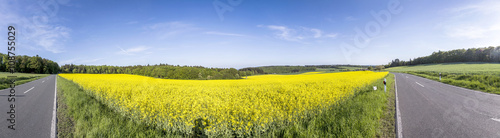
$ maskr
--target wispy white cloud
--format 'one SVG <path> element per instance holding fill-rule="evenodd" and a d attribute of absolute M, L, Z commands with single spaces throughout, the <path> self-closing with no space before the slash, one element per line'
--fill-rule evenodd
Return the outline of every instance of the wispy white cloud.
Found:
<path fill-rule="evenodd" d="M 55 53 L 59 53 L 63 52 L 64 44 L 66 41 L 70 39 L 70 35 L 69 34 L 71 30 L 71 29 L 68 28 L 63 26 L 54 26 L 46 25 L 44 26 L 39 26 L 34 28 L 34 32 L 27 34 L 27 39 L 31 40 L 37 45 L 42 47 L 46 50 Z"/>
<path fill-rule="evenodd" d="M 103 59 L 105 58 L 94 58 L 96 59 L 91 59 L 81 60 L 82 63 L 92 63 Z"/>
<path fill-rule="evenodd" d="M 171 37 L 177 35 L 193 31 L 198 29 L 193 25 L 188 23 L 178 21 L 174 21 L 172 22 L 166 22 L 149 25 L 143 27 L 147 32 L 152 34 L 152 35 L 156 36 L 160 39 L 163 39 Z"/>
<path fill-rule="evenodd" d="M 56 62 L 60 65 L 70 64 L 74 63 L 79 60 L 81 59 L 79 58 L 73 58 L 71 59 L 64 60 L 60 61 L 58 61 Z"/>
<path fill-rule="evenodd" d="M 268 29 L 272 30 L 277 31 L 275 34 L 278 38 L 290 41 L 298 41 L 304 38 L 294 35 L 295 31 L 294 30 L 289 28 L 285 26 L 282 26 L 270 25 L 265 27 L 269 28 Z"/>
<path fill-rule="evenodd" d="M 447 28 L 447 32 L 446 34 L 451 37 L 462 38 L 473 39 L 482 38 L 486 36 L 485 32 L 492 31 L 487 28 L 476 26 L 455 26 Z"/>
<path fill-rule="evenodd" d="M 484 1 L 477 1 L 477 3 L 469 4 L 451 8 L 445 10 L 451 13 L 460 13 L 460 15 L 474 14 L 478 13 L 485 14 L 498 14 L 498 12 L 500 9 L 500 1 L 494 0 L 486 0 Z"/>
<path fill-rule="evenodd" d="M 313 37 L 316 38 L 320 38 L 322 35 L 322 31 L 318 29 L 308 29 L 315 34 L 314 35 Z"/>
<path fill-rule="evenodd" d="M 15 7 L 19 7 L 21 5 L 15 1 L 5 1 L 1 0 L 0 2 L 5 4 L 0 4 L 0 21 L 1 19 L 0 25 L 2 26 L 15 25 L 19 38 L 24 40 L 18 43 L 25 45 L 29 45 L 35 49 L 40 49 L 52 52 L 53 53 L 59 53 L 64 52 L 64 46 L 67 41 L 71 39 L 71 29 L 63 25 L 58 24 L 54 23 L 59 20 L 57 16 L 49 17 L 46 15 L 41 15 L 33 14 L 35 15 L 25 16 L 23 12 L 34 12 L 43 13 L 43 11 L 30 11 L 32 10 L 24 11 L 16 10 Z M 31 9 L 37 9 L 36 7 Z"/>
<path fill-rule="evenodd" d="M 337 38 L 338 34 L 339 33 L 333 33 L 325 35 L 325 37 L 332 38 Z"/>
<path fill-rule="evenodd" d="M 231 36 L 244 36 L 246 35 L 238 34 L 231 33 L 217 32 L 212 31 L 208 32 L 205 32 L 205 34 L 216 35 Z"/>
<path fill-rule="evenodd" d="M 316 28 L 301 27 L 291 28 L 286 26 L 270 25 L 266 26 L 260 25 L 257 27 L 262 27 L 275 31 L 275 34 L 274 34 L 277 38 L 289 41 L 294 41 L 298 42 L 303 41 L 309 39 L 331 38 L 336 38 L 337 34 L 333 33 L 332 33 L 325 35 L 324 31 L 321 30 Z"/>
<path fill-rule="evenodd" d="M 445 10 L 451 18 L 447 19 L 446 25 L 442 25 L 446 35 L 453 38 L 474 39 L 498 39 L 500 36 L 500 16 L 497 14 L 500 13 L 500 1 L 494 0 L 487 1 L 478 1 L 477 3 L 465 5 L 448 9 Z"/>
<path fill-rule="evenodd" d="M 138 53 L 143 52 L 149 49 L 150 49 L 150 47 L 142 46 L 136 46 L 138 47 L 127 48 L 129 49 L 124 49 L 120 47 L 117 48 L 121 49 L 117 52 L 116 52 L 117 54 L 126 55 L 134 55 Z M 144 52 L 147 53 L 152 53 L 150 52 Z"/>
<path fill-rule="evenodd" d="M 101 58 L 87 59 L 77 58 L 74 58 L 70 59 L 58 61 L 56 62 L 60 65 L 71 64 L 89 64 L 94 63 L 98 61 L 102 60 L 105 58 Z"/>
<path fill-rule="evenodd" d="M 174 21 L 172 22 L 168 22 L 158 23 L 147 26 L 145 27 L 148 29 L 154 30 L 155 29 L 174 29 L 183 28 L 187 28 L 191 27 L 191 24 L 184 23 L 179 21 Z"/>

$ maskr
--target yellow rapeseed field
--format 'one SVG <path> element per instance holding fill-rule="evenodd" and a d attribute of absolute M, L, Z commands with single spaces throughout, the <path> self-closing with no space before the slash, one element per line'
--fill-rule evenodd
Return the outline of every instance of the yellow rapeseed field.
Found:
<path fill-rule="evenodd" d="M 168 132 L 178 132 L 190 134 L 194 133 L 195 120 L 204 120 L 200 129 L 210 136 L 216 136 L 236 134 L 240 135 L 253 134 L 258 134 L 267 130 L 287 125 L 306 117 L 312 116 L 333 105 L 338 101 L 353 94 L 357 88 L 363 87 L 387 75 L 387 72 L 357 71 L 359 72 L 327 73 L 307 73 L 296 75 L 266 75 L 250 76 L 246 79 L 230 80 L 183 80 L 159 79 L 135 75 L 119 74 L 59 74 L 60 76 L 76 83 L 96 98 L 125 116 L 129 116 L 135 120 L 145 122 L 163 129 Z"/>

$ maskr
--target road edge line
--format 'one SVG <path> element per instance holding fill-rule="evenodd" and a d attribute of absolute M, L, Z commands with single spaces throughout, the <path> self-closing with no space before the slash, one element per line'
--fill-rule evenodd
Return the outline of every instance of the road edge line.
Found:
<path fill-rule="evenodd" d="M 394 77 L 395 87 L 395 95 L 396 99 L 395 97 L 396 103 L 396 117 L 397 125 L 396 123 L 397 129 L 396 127 L 397 131 L 396 129 L 397 133 L 396 131 L 397 135 L 397 138 L 403 138 L 402 132 L 402 128 L 401 115 L 399 108 L 399 103 L 397 89 L 397 78 L 395 73 Z"/>
<path fill-rule="evenodd" d="M 57 104 L 56 106 L 57 96 L 57 75 L 55 75 L 55 89 L 54 98 L 53 113 L 51 125 L 51 136 L 49 137 L 54 138 L 56 138 L 56 112 L 57 106 L 56 108 Z"/>

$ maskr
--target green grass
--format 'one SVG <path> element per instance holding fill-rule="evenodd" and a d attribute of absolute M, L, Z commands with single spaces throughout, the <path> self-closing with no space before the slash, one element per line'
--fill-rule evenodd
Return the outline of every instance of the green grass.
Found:
<path fill-rule="evenodd" d="M 380 121 L 381 121 L 380 133 L 376 136 L 378 137 L 382 137 L 386 138 L 390 137 L 393 138 L 396 136 L 395 129 L 395 110 L 396 112 L 395 105 L 395 91 L 394 74 L 389 74 L 387 78 L 387 85 L 388 89 L 387 91 L 388 93 L 386 94 L 388 101 L 387 99 L 386 105 L 383 110 L 383 115 Z"/>
<path fill-rule="evenodd" d="M 57 121 L 58 137 L 62 138 L 69 137 L 114 137 L 118 138 L 127 137 L 186 137 L 182 135 L 165 134 L 165 132 L 138 122 L 133 121 L 127 117 L 120 115 L 88 94 L 76 84 L 59 76 L 57 78 L 58 100 L 58 108 L 57 113 L 58 123 Z"/>
<path fill-rule="evenodd" d="M 7 72 L 0 72 L 0 89 L 1 89 L 9 88 L 10 86 L 11 78 L 7 78 L 7 76 L 16 76 L 15 80 L 16 78 L 15 84 L 18 85 L 19 85 L 39 79 L 50 75 L 51 74 L 39 74 L 21 73 L 12 73 L 14 74 Z"/>
<path fill-rule="evenodd" d="M 473 74 L 462 74 L 446 73 L 442 73 L 442 78 L 443 79 L 439 80 L 439 73 L 435 72 L 404 72 L 410 74 L 411 74 L 441 82 L 448 84 L 466 88 L 496 94 L 500 94 L 500 76 L 498 75 L 493 75 Z"/>
<path fill-rule="evenodd" d="M 42 76 L 45 77 L 51 75 L 49 74 L 40 74 L 24 73 L 16 73 L 12 74 L 8 72 L 0 72 L 0 78 L 3 77 L 11 76 L 24 77 L 38 76 Z"/>
<path fill-rule="evenodd" d="M 490 93 L 500 94 L 500 64 L 496 63 L 448 63 L 446 64 L 434 64 L 424 65 L 410 66 L 398 67 L 390 68 L 386 69 L 387 71 L 400 72 L 411 74 L 453 85 L 470 89 L 477 90 Z M 439 73 L 441 73 L 442 78 L 443 79 L 439 80 Z"/>
<path fill-rule="evenodd" d="M 404 66 L 388 68 L 386 69 L 387 71 L 398 72 L 412 71 L 433 72 L 441 72 L 452 73 L 473 74 L 500 74 L 500 64 L 498 63 L 488 63 L 468 62 L 463 62 L 459 63 L 454 63 L 432 64 L 428 64 L 412 66 Z"/>
<path fill-rule="evenodd" d="M 394 112 L 393 91 L 393 87 L 388 87 L 388 93 L 383 92 L 383 79 L 377 81 L 373 84 L 362 88 L 352 96 L 342 101 L 337 105 L 331 107 L 318 115 L 310 117 L 287 127 L 274 129 L 259 136 L 260 137 L 394 137 Z M 163 131 L 157 129 L 138 122 L 135 122 L 128 118 L 117 113 L 88 94 L 76 84 L 63 78 L 58 76 L 57 84 L 58 90 L 58 137 L 194 137 L 182 134 L 168 134 Z M 386 76 L 389 86 L 393 85 L 393 79 L 394 75 L 390 74 Z M 378 90 L 374 91 L 372 86 L 377 86 Z"/>

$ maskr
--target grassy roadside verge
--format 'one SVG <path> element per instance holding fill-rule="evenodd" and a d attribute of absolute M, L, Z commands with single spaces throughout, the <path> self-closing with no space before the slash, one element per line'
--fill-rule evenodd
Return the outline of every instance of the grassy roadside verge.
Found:
<path fill-rule="evenodd" d="M 443 72 L 442 75 L 441 81 L 439 79 L 439 72 L 419 71 L 407 71 L 402 73 L 406 73 L 426 78 L 452 85 L 465 88 L 482 91 L 484 92 L 496 94 L 500 94 L 500 76 L 496 74 L 483 74 L 477 73 L 465 74 L 451 73 Z"/>
<path fill-rule="evenodd" d="M 16 86 L 19 85 L 33 81 L 41 78 L 49 76 L 51 74 L 38 74 L 20 73 L 16 73 L 12 74 L 7 72 L 0 72 L 0 89 L 5 89 L 10 87 L 10 85 L 11 79 L 7 78 L 7 76 L 16 76 L 15 81 Z"/>
<path fill-rule="evenodd" d="M 386 77 L 388 82 L 388 92 L 384 93 L 383 79 L 377 81 L 373 84 L 363 88 L 353 96 L 334 106 L 322 113 L 314 117 L 284 128 L 274 130 L 268 133 L 267 136 L 272 137 L 395 137 L 395 132 L 394 105 L 394 91 L 393 87 L 394 81 L 394 75 L 389 73 Z M 378 90 L 374 91 L 372 86 L 377 86 Z"/>
<path fill-rule="evenodd" d="M 126 117 L 122 116 L 87 94 L 77 84 L 58 76 L 57 80 L 58 106 L 57 115 L 58 121 L 57 123 L 58 137 L 62 138 L 69 137 L 182 137 L 182 135 L 167 135 L 162 131 L 155 129 L 144 124 L 137 123 Z"/>
<path fill-rule="evenodd" d="M 396 137 L 395 126 L 396 122 L 395 117 L 395 110 L 396 112 L 395 106 L 396 108 L 395 101 L 395 91 L 394 74 L 389 73 L 387 77 L 387 85 L 388 89 L 386 95 L 388 100 L 386 101 L 386 105 L 383 109 L 383 115 L 380 121 L 381 121 L 380 133 L 376 137 L 381 137 L 388 138 L 388 137 L 392 138 Z"/>
<path fill-rule="evenodd" d="M 298 122 L 294 125 L 279 129 L 275 129 L 263 135 L 263 137 L 389 137 L 394 136 L 394 107 L 391 108 L 390 103 L 392 87 L 388 88 L 388 93 L 383 93 L 383 79 L 377 81 L 373 84 L 361 89 L 353 96 L 324 112 L 306 120 Z M 115 112 L 89 95 L 76 84 L 63 78 L 58 76 L 57 84 L 58 90 L 58 137 L 190 137 L 182 134 L 176 135 L 165 134 L 165 132 L 143 124 L 135 122 Z M 386 78 L 390 87 L 393 82 L 393 75 L 389 74 Z M 377 86 L 378 90 L 374 92 L 372 86 Z"/>
<path fill-rule="evenodd" d="M 385 69 L 385 71 L 406 73 L 430 79 L 437 81 L 439 81 L 439 73 L 442 73 L 442 79 L 440 82 L 460 87 L 496 94 L 500 94 L 500 72 L 498 72 L 500 69 L 500 63 L 470 62 L 458 62 L 454 63 L 427 64 L 420 65 L 406 66 L 393 67 Z"/>

